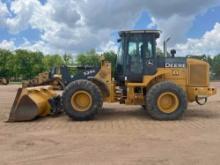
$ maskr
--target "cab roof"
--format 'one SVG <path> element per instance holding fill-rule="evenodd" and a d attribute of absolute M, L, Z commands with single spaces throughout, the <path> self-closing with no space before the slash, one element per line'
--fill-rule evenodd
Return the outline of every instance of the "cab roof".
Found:
<path fill-rule="evenodd" d="M 159 39 L 161 32 L 160 30 L 123 30 L 125 31 L 120 31 L 119 34 L 121 36 L 125 34 L 155 34 L 157 39 L 158 37 Z"/>

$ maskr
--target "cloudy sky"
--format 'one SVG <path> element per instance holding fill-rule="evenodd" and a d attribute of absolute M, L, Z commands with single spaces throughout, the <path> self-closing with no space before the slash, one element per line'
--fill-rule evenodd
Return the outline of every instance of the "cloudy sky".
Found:
<path fill-rule="evenodd" d="M 98 51 L 110 50 L 111 49 L 116 50 L 117 31 L 124 29 L 159 29 L 163 31 L 162 38 L 172 37 L 169 47 L 176 48 L 179 55 L 190 54 L 208 54 L 212 55 L 220 53 L 220 0 L 168 0 L 170 1 L 159 0 L 77 0 L 0 0 L 0 48 L 4 48 L 13 50 L 20 48 L 43 51 L 45 53 L 72 53 L 74 54 L 94 48 Z"/>

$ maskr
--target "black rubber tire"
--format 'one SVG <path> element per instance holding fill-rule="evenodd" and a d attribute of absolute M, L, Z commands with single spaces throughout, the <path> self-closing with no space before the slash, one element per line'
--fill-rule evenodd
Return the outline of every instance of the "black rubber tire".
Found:
<path fill-rule="evenodd" d="M 160 82 L 151 87 L 147 94 L 146 98 L 146 102 L 148 111 L 148 113 L 153 119 L 160 120 L 176 120 L 182 117 L 182 116 L 187 108 L 187 97 L 185 91 L 180 87 L 173 83 L 168 81 L 163 81 L 165 82 Z M 164 92 L 171 92 L 175 94 L 178 98 L 179 100 L 179 105 L 175 112 L 169 113 L 165 113 L 160 110 L 157 105 L 157 101 L 158 97 Z"/>
<path fill-rule="evenodd" d="M 93 119 L 98 112 L 102 109 L 103 102 L 103 98 L 100 90 L 95 84 L 87 80 L 78 80 L 71 82 L 65 89 L 63 93 L 62 100 L 64 111 L 70 118 L 79 121 L 84 121 L 88 120 Z M 92 99 L 92 104 L 90 108 L 87 111 L 83 112 L 76 111 L 73 107 L 71 103 L 71 98 L 73 94 L 79 90 L 83 90 L 87 92 L 91 95 Z"/>

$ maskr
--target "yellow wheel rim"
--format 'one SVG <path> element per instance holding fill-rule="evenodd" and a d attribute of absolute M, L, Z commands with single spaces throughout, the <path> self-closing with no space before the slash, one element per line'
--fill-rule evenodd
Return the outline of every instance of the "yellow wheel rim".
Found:
<path fill-rule="evenodd" d="M 92 98 L 90 94 L 88 92 L 80 90 L 80 91 L 75 92 L 72 97 L 71 99 L 71 103 L 74 109 L 75 110 L 80 112 L 84 112 L 88 110 L 91 107 L 92 103 Z"/>
<path fill-rule="evenodd" d="M 160 111 L 164 112 L 165 113 L 172 113 L 176 111 L 179 106 L 179 100 L 177 96 L 175 96 L 177 95 L 171 92 L 165 92 L 161 94 L 158 98 L 157 103 L 158 108 L 159 106 Z"/>

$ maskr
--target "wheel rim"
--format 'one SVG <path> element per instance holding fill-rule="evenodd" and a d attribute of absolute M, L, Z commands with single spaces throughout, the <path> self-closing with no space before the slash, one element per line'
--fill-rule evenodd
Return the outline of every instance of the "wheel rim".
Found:
<path fill-rule="evenodd" d="M 91 106 L 92 104 L 92 98 L 90 94 L 88 92 L 80 90 L 80 91 L 75 92 L 72 97 L 71 99 L 71 103 L 73 107 L 76 111 L 83 112 L 87 111 Z"/>
<path fill-rule="evenodd" d="M 179 105 L 179 100 L 177 96 L 175 96 L 177 95 L 171 92 L 165 92 L 161 94 L 158 98 L 157 103 L 158 108 L 159 106 L 160 111 L 164 112 L 165 113 L 171 113 L 175 112 Z"/>

